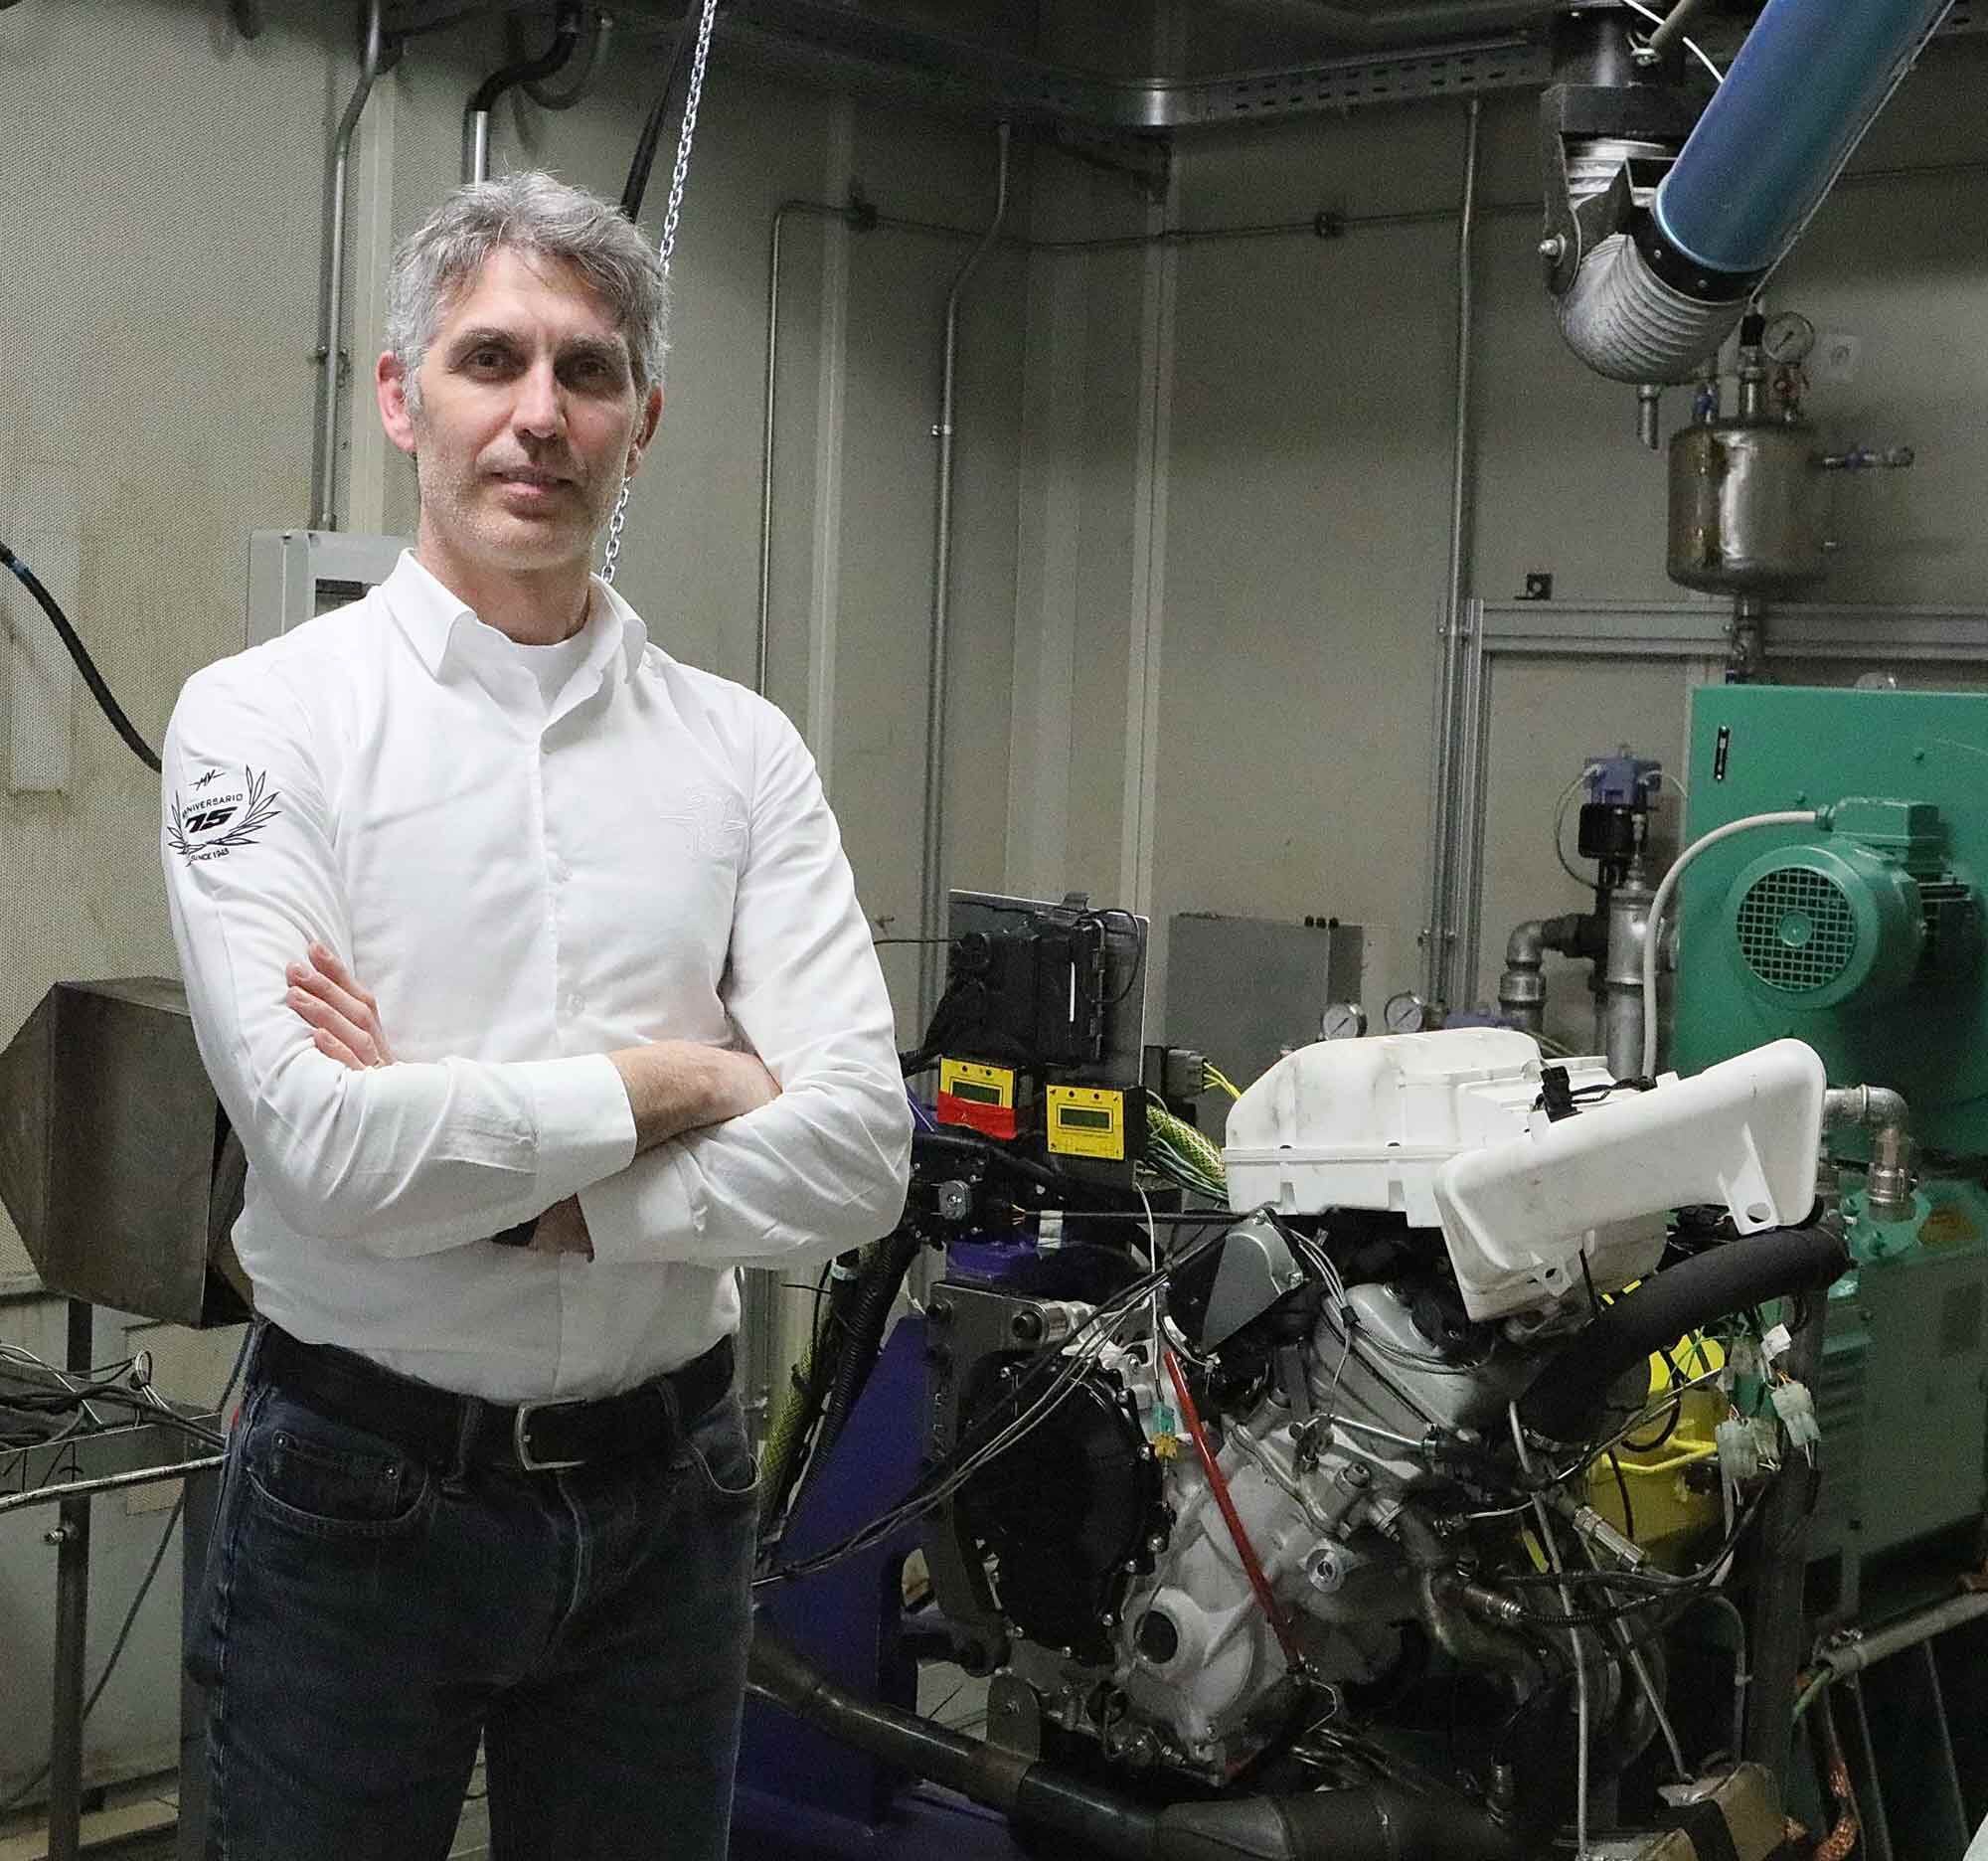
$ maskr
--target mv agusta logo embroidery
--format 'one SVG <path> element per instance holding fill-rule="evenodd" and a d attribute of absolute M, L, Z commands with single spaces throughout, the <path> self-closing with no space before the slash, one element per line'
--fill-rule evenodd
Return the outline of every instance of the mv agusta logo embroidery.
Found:
<path fill-rule="evenodd" d="M 203 792 L 227 771 L 216 767 L 192 783 L 193 800 L 176 794 L 171 808 L 167 829 L 168 845 L 191 863 L 225 856 L 237 848 L 254 843 L 260 829 L 281 812 L 275 805 L 279 792 L 268 789 L 266 774 L 245 768 L 242 790 Z"/>

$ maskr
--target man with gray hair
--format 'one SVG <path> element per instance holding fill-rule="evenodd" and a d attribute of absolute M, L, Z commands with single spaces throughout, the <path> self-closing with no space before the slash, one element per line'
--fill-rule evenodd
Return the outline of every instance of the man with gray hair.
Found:
<path fill-rule="evenodd" d="M 377 397 L 388 435 L 416 462 L 418 540 L 368 597 L 193 677 L 167 735 L 163 852 L 175 933 L 202 1055 L 251 1164 L 236 1245 L 260 1313 L 189 1659 L 210 1696 L 211 1853 L 228 1861 L 414 1861 L 446 1855 L 480 1739 L 486 1754 L 494 1855 L 719 1857 L 725 1849 L 747 1632 L 754 1474 L 732 1382 L 739 1268 L 845 1250 L 890 1231 L 904 1199 L 910 1128 L 888 1000 L 833 818 L 800 738 L 770 704 L 672 658 L 588 563 L 660 418 L 665 279 L 647 242 L 605 202 L 530 173 L 460 189 L 399 252 Z"/>

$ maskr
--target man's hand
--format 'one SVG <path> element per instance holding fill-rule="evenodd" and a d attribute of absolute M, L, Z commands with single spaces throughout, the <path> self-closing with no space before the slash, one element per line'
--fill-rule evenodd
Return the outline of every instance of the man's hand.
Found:
<path fill-rule="evenodd" d="M 377 999 L 357 981 L 343 961 L 324 943 L 313 940 L 307 947 L 306 960 L 292 963 L 286 968 L 287 1003 L 311 1028 L 317 1049 L 353 1071 L 392 1065 L 395 1059 L 381 1023 Z"/>
<path fill-rule="evenodd" d="M 353 1071 L 393 1064 L 393 1054 L 381 1023 L 377 1000 L 326 945 L 315 940 L 308 946 L 307 960 L 287 966 L 288 1004 L 311 1028 L 317 1049 Z M 549 1255 L 575 1254 L 590 1260 L 594 1250 L 578 1197 L 569 1197 L 542 1212 L 528 1251 Z"/>
<path fill-rule="evenodd" d="M 781 1096 L 781 1087 L 757 1056 L 693 1041 L 667 1039 L 613 1052 L 607 1056 L 622 1078 L 636 1125 L 638 1150 L 644 1150 L 692 1130 L 721 1123 L 761 1107 Z M 375 998 L 331 949 L 319 940 L 308 945 L 307 959 L 287 966 L 288 1004 L 311 1028 L 317 1049 L 353 1071 L 394 1064 Z M 592 1254 L 582 1214 L 576 1203 L 554 1226 L 554 1246 L 537 1236 L 532 1247 L 544 1252 Z M 541 1218 L 542 1229 L 556 1211 Z"/>

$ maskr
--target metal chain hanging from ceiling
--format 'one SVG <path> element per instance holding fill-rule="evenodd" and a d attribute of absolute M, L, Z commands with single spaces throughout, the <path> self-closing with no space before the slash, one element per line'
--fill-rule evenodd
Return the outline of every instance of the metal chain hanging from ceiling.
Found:
<path fill-rule="evenodd" d="M 717 8 L 717 0 L 703 0 L 691 65 L 659 249 L 660 260 L 666 279 L 671 266 Z M 600 578 L 611 585 L 615 579 L 629 500 L 629 488 L 625 477 L 609 525 Z"/>

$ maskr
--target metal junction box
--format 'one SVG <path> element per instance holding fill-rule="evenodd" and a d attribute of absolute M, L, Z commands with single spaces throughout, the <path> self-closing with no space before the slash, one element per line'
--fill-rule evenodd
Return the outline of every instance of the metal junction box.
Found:
<path fill-rule="evenodd" d="M 1303 924 L 1189 912 L 1169 920 L 1165 1037 L 1171 1046 L 1199 1049 L 1245 1088 L 1286 1051 L 1318 1041 L 1325 1008 L 1336 1002 L 1361 1002 L 1363 994 L 1366 934 L 1362 927 L 1326 920 Z"/>
<path fill-rule="evenodd" d="M 246 641 L 250 647 L 274 638 L 309 619 L 356 600 L 391 574 L 408 543 L 404 538 L 318 530 L 258 531 L 250 535 Z"/>
<path fill-rule="evenodd" d="M 241 1322 L 249 1315 L 227 1237 L 241 1202 L 241 1161 L 200 1059 L 181 983 L 159 977 L 55 984 L 0 1057 L 0 1194 L 48 1290 L 162 1321 L 197 1327 Z"/>

